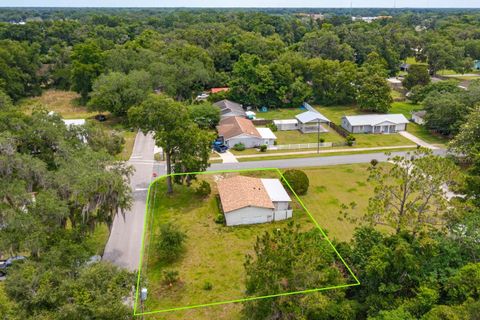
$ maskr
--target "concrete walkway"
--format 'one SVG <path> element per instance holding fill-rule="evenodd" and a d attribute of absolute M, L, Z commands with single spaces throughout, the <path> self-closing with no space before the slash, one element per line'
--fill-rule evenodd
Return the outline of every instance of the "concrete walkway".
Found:
<path fill-rule="evenodd" d="M 434 150 L 435 149 L 439 149 L 439 148 L 431 144 L 430 144 L 419 138 L 406 131 L 400 131 L 399 134 L 420 146 L 430 149 Z"/>
<path fill-rule="evenodd" d="M 402 146 L 388 146 L 382 147 L 360 148 L 348 148 L 328 150 L 320 150 L 319 153 L 322 154 L 332 153 L 351 152 L 375 151 L 382 150 L 396 149 L 411 148 L 415 148 L 417 145 L 404 145 Z M 311 150 L 307 151 L 287 152 L 263 153 L 247 155 L 237 155 L 236 158 L 254 158 L 261 157 L 284 156 L 294 155 L 309 154 L 317 154 L 317 150 Z"/>
<path fill-rule="evenodd" d="M 229 151 L 225 151 L 227 152 L 221 153 L 216 152 L 220 157 L 222 159 L 222 163 L 238 163 L 238 161 L 236 158 L 236 156 Z"/>

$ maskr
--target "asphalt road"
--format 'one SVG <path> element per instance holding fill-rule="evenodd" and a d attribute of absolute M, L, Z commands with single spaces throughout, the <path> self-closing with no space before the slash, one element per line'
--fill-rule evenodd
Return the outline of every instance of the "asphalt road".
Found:
<path fill-rule="evenodd" d="M 276 160 L 266 160 L 245 162 L 233 163 L 220 163 L 212 164 L 208 169 L 209 171 L 224 170 L 246 169 L 261 168 L 296 168 L 316 166 L 324 166 L 346 164 L 363 163 L 367 163 L 376 158 L 379 162 L 387 161 L 388 156 L 383 153 L 354 154 L 350 155 L 332 156 L 301 158 L 284 159 Z M 433 150 L 433 153 L 439 155 L 445 155 L 446 151 L 442 149 Z M 408 152 L 392 152 L 390 156 L 399 155 L 404 155 Z"/>
<path fill-rule="evenodd" d="M 154 160 L 154 141 L 152 135 L 149 134 L 145 136 L 140 131 L 136 137 L 132 156 L 128 162 L 135 170 L 130 182 L 134 198 L 131 209 L 126 212 L 124 217 L 120 213 L 115 217 L 112 230 L 104 252 L 103 259 L 111 262 L 118 266 L 123 267 L 132 271 L 137 270 L 140 257 L 142 236 L 145 216 L 145 211 L 147 191 L 149 184 L 152 179 Z"/>

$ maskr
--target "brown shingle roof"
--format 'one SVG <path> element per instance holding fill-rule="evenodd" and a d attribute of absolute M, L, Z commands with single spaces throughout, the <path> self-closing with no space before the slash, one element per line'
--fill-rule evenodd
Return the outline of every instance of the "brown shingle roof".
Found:
<path fill-rule="evenodd" d="M 225 139 L 229 139 L 237 136 L 242 134 L 246 134 L 260 138 L 262 137 L 253 124 L 251 120 L 239 117 L 230 117 L 224 119 L 220 121 L 219 125 L 217 128 L 219 135 L 224 137 Z"/>
<path fill-rule="evenodd" d="M 243 176 L 234 176 L 236 177 L 227 178 L 220 180 L 217 184 L 222 205 L 224 213 L 227 213 L 245 207 L 252 206 L 266 208 L 274 208 L 274 206 L 261 180 L 262 179 Z"/>

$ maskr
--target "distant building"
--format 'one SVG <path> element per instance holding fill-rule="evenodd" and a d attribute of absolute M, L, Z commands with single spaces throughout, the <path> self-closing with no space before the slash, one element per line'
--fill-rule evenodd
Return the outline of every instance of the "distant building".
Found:
<path fill-rule="evenodd" d="M 408 72 L 411 65 L 406 63 L 404 63 L 400 65 L 400 71 L 407 72 Z"/>
<path fill-rule="evenodd" d="M 222 208 L 227 226 L 243 225 L 263 223 L 284 220 L 292 217 L 293 210 L 290 205 L 291 199 L 281 183 L 279 179 L 264 179 L 242 176 L 235 176 L 220 180 L 217 184 Z"/>
<path fill-rule="evenodd" d="M 420 125 L 423 125 L 425 122 L 424 117 L 425 119 L 426 111 L 424 110 L 420 111 L 414 112 L 412 114 L 412 121 Z"/>
<path fill-rule="evenodd" d="M 218 88 L 213 88 L 210 90 L 211 94 L 213 94 L 221 92 L 225 92 L 229 91 L 229 88 L 227 87 L 216 87 Z"/>
<path fill-rule="evenodd" d="M 474 63 L 474 70 L 480 70 L 480 60 L 475 60 Z"/>
<path fill-rule="evenodd" d="M 373 114 L 369 115 L 343 116 L 341 122 L 341 126 L 348 131 L 352 133 L 395 133 L 401 131 L 405 131 L 408 123 L 409 122 L 403 114 Z"/>
<path fill-rule="evenodd" d="M 214 105 L 220 108 L 220 113 L 221 119 L 224 119 L 230 117 L 246 117 L 246 114 L 244 109 L 242 105 L 238 103 L 225 99 L 224 100 L 218 101 L 214 103 Z"/>

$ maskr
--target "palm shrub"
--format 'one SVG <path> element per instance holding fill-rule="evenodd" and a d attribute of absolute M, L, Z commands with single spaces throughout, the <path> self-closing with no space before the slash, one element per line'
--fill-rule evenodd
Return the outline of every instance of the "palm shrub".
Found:
<path fill-rule="evenodd" d="M 283 175 L 285 179 L 297 195 L 304 195 L 307 193 L 309 186 L 309 180 L 307 175 L 303 171 L 295 169 L 291 169 L 284 172 Z"/>

